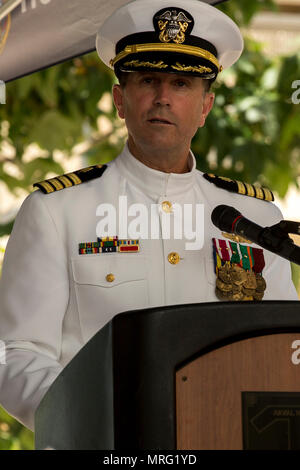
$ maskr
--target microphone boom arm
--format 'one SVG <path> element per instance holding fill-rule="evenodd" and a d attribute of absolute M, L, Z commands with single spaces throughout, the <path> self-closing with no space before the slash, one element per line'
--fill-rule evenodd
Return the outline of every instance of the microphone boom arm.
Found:
<path fill-rule="evenodd" d="M 295 234 L 300 235 L 300 223 L 298 222 L 290 221 L 286 220 L 282 220 L 282 221 L 275 225 L 269 228 L 273 229 L 277 229 L 277 228 L 281 231 L 287 234 Z"/>

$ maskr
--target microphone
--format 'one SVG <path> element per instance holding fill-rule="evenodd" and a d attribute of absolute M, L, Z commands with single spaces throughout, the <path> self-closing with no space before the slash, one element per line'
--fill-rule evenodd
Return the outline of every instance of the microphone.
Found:
<path fill-rule="evenodd" d="M 292 262 L 300 265 L 300 247 L 296 246 L 283 229 L 286 225 L 284 221 L 270 227 L 262 227 L 246 218 L 237 210 L 231 206 L 223 205 L 218 205 L 213 211 L 211 215 L 211 219 L 214 225 L 222 231 L 225 231 L 229 233 L 234 233 L 250 240 L 263 248 L 284 258 Z M 299 227 L 299 224 L 295 223 L 293 224 Z"/>

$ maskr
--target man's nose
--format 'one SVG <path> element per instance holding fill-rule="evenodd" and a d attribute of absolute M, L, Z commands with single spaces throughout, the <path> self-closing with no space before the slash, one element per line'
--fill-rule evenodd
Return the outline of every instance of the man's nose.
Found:
<path fill-rule="evenodd" d="M 168 106 L 172 105 L 171 104 L 171 92 L 169 84 L 161 82 L 162 83 L 157 84 L 155 91 L 155 95 L 154 102 L 155 105 Z"/>

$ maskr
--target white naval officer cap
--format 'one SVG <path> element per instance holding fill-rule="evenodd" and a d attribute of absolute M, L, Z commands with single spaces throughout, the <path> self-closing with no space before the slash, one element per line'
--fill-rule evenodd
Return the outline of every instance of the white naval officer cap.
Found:
<path fill-rule="evenodd" d="M 215 7 L 200 0 L 133 0 L 115 11 L 101 26 L 96 39 L 96 47 L 99 57 L 108 67 L 113 68 L 118 77 L 118 72 L 149 71 L 189 74 L 214 80 L 220 71 L 229 67 L 236 62 L 242 53 L 244 44 L 242 36 L 238 27 L 230 18 Z M 212 4 L 215 0 L 206 0 Z"/>

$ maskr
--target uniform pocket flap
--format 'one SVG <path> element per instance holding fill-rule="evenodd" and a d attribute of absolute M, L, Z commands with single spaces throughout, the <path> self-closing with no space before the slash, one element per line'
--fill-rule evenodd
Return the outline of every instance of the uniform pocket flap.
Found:
<path fill-rule="evenodd" d="M 104 287 L 111 288 L 117 285 L 128 282 L 146 279 L 146 265 L 145 260 L 143 257 L 132 254 L 121 254 L 117 255 L 107 254 L 108 255 L 85 256 L 81 258 L 72 259 L 71 262 L 74 281 L 78 284 L 94 285 Z"/>

